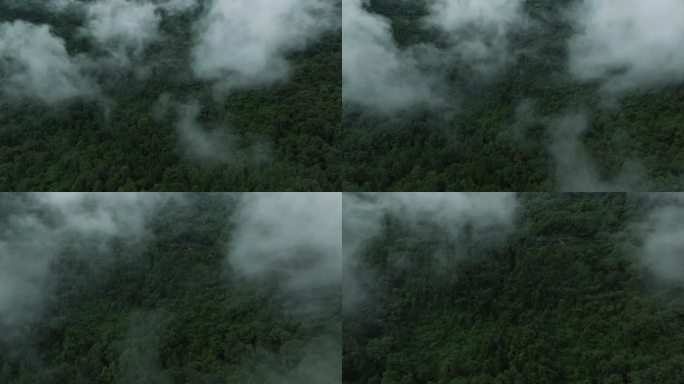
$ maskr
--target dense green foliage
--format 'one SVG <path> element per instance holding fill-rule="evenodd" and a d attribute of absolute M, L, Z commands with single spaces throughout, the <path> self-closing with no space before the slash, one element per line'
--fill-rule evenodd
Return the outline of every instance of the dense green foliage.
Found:
<path fill-rule="evenodd" d="M 152 67 L 143 79 L 137 77 L 131 68 L 115 73 L 103 71 L 97 79 L 109 100 L 105 102 L 80 101 L 57 106 L 47 106 L 29 99 L 19 101 L 0 100 L 0 190 L 41 191 L 60 190 L 103 191 L 149 191 L 230 191 L 339 190 L 341 183 L 336 168 L 339 156 L 334 144 L 340 134 L 341 72 L 341 33 L 331 33 L 302 52 L 290 56 L 294 71 L 288 82 L 272 87 L 232 92 L 228 97 L 215 97 L 210 83 L 197 80 L 191 74 L 189 59 L 195 33 L 192 26 L 204 10 L 200 7 L 193 13 L 178 15 L 163 14 L 161 29 L 165 39 L 150 46 L 145 52 L 144 63 Z M 253 164 L 241 158 L 230 163 L 192 160 L 184 154 L 179 141 L 174 119 L 154 120 L 153 109 L 164 92 L 181 101 L 197 98 L 203 107 L 199 120 L 209 130 L 228 126 L 238 138 L 238 149 L 251 147 L 256 143 L 267 143 L 272 153 L 266 163 Z M 17 7 L 14 1 L 0 1 L 0 22 L 20 19 L 36 23 L 49 23 L 57 36 L 64 38 L 70 55 L 93 52 L 88 39 L 77 33 L 83 22 L 81 15 L 53 14 L 39 6 Z"/>
<path fill-rule="evenodd" d="M 168 384 L 173 383 L 269 383 L 308 384 L 308 375 L 336 348 L 339 362 L 339 292 L 319 292 L 324 303 L 305 317 L 295 311 L 296 306 L 278 284 L 278 279 L 263 281 L 244 280 L 225 264 L 226 241 L 232 225 L 226 219 L 235 203 L 223 195 L 193 196 L 191 203 L 169 206 L 152 222 L 153 238 L 137 250 L 121 244 L 105 255 L 64 254 L 52 265 L 58 280 L 54 297 L 40 318 L 26 324 L 15 338 L 0 337 L 0 383 L 25 384 L 71 383 L 75 384 L 120 383 Z"/>
<path fill-rule="evenodd" d="M 656 283 L 631 256 L 636 243 L 627 223 L 643 214 L 644 198 L 637 196 L 592 194 L 588 195 L 525 195 L 516 226 L 501 240 L 464 234 L 455 238 L 431 230 L 421 234 L 401 226 L 401 217 L 387 220 L 383 235 L 367 246 L 363 264 L 372 278 L 365 284 L 370 298 L 361 306 L 345 311 L 343 339 L 344 383 L 372 384 L 559 383 L 609 383 L 614 384 L 681 383 L 684 379 L 684 310 L 681 300 L 682 289 Z"/>
<path fill-rule="evenodd" d="M 641 186 L 650 190 L 680 190 L 684 185 L 684 158 L 680 149 L 684 144 L 684 86 L 669 86 L 643 93 L 627 94 L 613 105 L 602 99 L 598 84 L 581 84 L 567 76 L 567 41 L 573 32 L 562 11 L 577 1 L 526 0 L 525 9 L 533 21 L 533 28 L 511 35 L 512 49 L 517 52 L 517 62 L 492 79 L 482 79 L 458 67 L 449 69 L 450 86 L 453 92 L 453 107 L 430 110 L 399 111 L 387 116 L 353 105 L 345 105 L 342 121 L 345 133 L 340 146 L 344 155 L 344 190 L 386 191 L 542 191 L 555 190 L 554 160 L 549 154 L 551 135 L 542 123 L 520 132 L 515 132 L 516 110 L 524 100 L 535 99 L 541 116 L 557 116 L 569 111 L 584 110 L 589 116 L 590 128 L 580 137 L 600 175 L 607 179 L 616 174 L 627 160 L 643 163 L 650 186 Z M 424 42 L 433 43 L 440 38 L 424 27 L 417 18 L 425 14 L 424 1 L 372 0 L 371 10 L 391 18 L 395 38 L 401 46 Z"/>

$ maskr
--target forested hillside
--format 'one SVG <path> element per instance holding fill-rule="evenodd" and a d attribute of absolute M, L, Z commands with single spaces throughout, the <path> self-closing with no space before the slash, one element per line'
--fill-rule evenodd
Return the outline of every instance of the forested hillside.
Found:
<path fill-rule="evenodd" d="M 267 278 L 254 279 L 228 264 L 225 251 L 235 239 L 233 229 L 243 224 L 230 219 L 241 197 L 237 195 L 206 194 L 168 197 L 148 196 L 86 200 L 84 205 L 65 204 L 56 197 L 51 206 L 70 208 L 53 210 L 29 196 L 7 195 L 0 197 L 0 357 L 0 382 L 11 384 L 84 383 L 148 383 L 152 384 L 193 383 L 219 384 L 228 383 L 339 383 L 339 336 L 340 326 L 339 287 L 321 288 L 305 299 L 283 288 L 283 278 L 268 273 Z M 109 210 L 114 206 L 128 216 L 151 207 L 155 198 L 161 201 L 141 231 L 135 221 Z M 147 234 L 142 237 L 128 231 L 121 223 Z M 112 227 L 117 227 L 116 237 L 110 242 L 104 234 L 113 234 Z M 68 231 L 51 225 L 72 226 Z M 81 219 L 77 224 L 68 215 Z"/>
<path fill-rule="evenodd" d="M 338 190 L 341 186 L 338 175 L 339 152 L 332 146 L 340 134 L 341 48 L 339 29 L 333 28 L 320 33 L 320 38 L 307 38 L 306 45 L 294 42 L 295 49 L 281 48 L 267 40 L 273 36 L 253 37 L 255 46 L 263 37 L 266 47 L 286 56 L 276 64 L 287 67 L 281 79 L 265 85 L 262 74 L 229 90 L 217 89 L 218 80 L 201 78 L 198 68 L 210 61 L 210 57 L 195 57 L 201 29 L 211 9 L 228 3 L 219 1 L 101 2 L 75 1 L 18 2 L 0 0 L 0 21 L 7 32 L 0 30 L 0 80 L 9 84 L 14 80 L 22 85 L 0 93 L 0 190 L 148 191 Z M 63 82 L 72 81 L 76 73 L 65 72 L 66 54 L 92 86 L 84 96 L 53 99 L 68 89 L 66 84 L 48 84 L 58 76 L 66 76 Z M 159 31 L 141 47 L 143 39 L 134 29 L 152 27 L 137 19 L 140 9 L 124 14 L 126 7 L 144 7 L 155 3 L 159 8 L 148 14 L 159 19 Z M 27 63 L 37 73 L 14 75 L 14 71 L 21 71 L 21 60 L 29 60 L 32 55 L 44 55 L 34 59 L 56 67 L 42 71 Z M 43 25 L 49 25 L 53 43 L 48 49 L 37 38 L 47 38 L 43 31 L 30 36 L 22 31 L 23 40 L 17 40 L 10 31 L 36 30 Z M 50 64 L 53 45 L 63 39 L 66 50 L 59 63 Z M 26 97 L 28 80 L 46 73 L 47 77 L 39 81 L 38 91 Z M 90 35 L 84 28 L 112 14 L 114 18 Z M 183 112 L 180 104 L 200 105 L 196 114 Z M 227 41 L 224 49 L 209 51 L 217 56 L 233 49 Z M 102 7 L 112 5 L 111 14 L 102 13 Z M 324 6 L 339 7 L 332 0 Z M 97 40 L 103 33 L 107 39 L 103 42 Z M 284 32 L 274 31 L 275 39 Z M 231 73 L 227 71 L 222 77 L 228 79 Z M 110 32 L 119 27 L 125 32 Z"/>
<path fill-rule="evenodd" d="M 645 233 L 669 232 L 656 226 L 646 230 L 638 224 L 658 202 L 647 196 L 617 194 L 567 195 L 546 195 L 522 194 L 514 223 L 501 238 L 488 233 L 478 235 L 475 227 L 443 232 L 445 226 L 429 229 L 426 222 L 418 230 L 407 223 L 406 215 L 388 215 L 384 221 L 382 232 L 361 251 L 359 266 L 368 277 L 361 285 L 368 298 L 358 305 L 345 307 L 343 342 L 344 383 L 421 384 L 502 383 L 681 383 L 684 379 L 684 311 L 681 298 L 682 290 L 681 238 L 671 237 L 650 259 L 644 256 Z M 678 208 L 661 211 L 673 234 L 682 229 Z M 669 280 L 647 269 L 647 260 L 666 266 Z M 663 245 L 666 238 L 653 235 Z"/>
<path fill-rule="evenodd" d="M 372 0 L 367 10 L 372 14 L 386 17 L 394 40 L 382 47 L 401 63 L 387 69 L 387 84 L 378 76 L 377 94 L 389 88 L 397 104 L 383 103 L 380 96 L 368 101 L 365 94 L 354 95 L 349 86 L 343 114 L 344 139 L 341 145 L 346 162 L 344 166 L 345 190 L 430 191 L 441 190 L 464 191 L 578 191 L 679 190 L 684 184 L 684 159 L 680 150 L 684 144 L 684 89 L 679 71 L 645 65 L 659 60 L 656 55 L 669 52 L 667 63 L 681 67 L 677 40 L 666 31 L 679 28 L 674 20 L 662 18 L 659 32 L 631 20 L 647 13 L 636 9 L 638 2 L 617 5 L 628 16 L 596 12 L 597 28 L 608 36 L 621 37 L 625 47 L 604 46 L 596 51 L 644 61 L 609 67 L 604 77 L 577 80 L 571 71 L 592 71 L 594 62 L 572 67 L 571 45 L 587 29 L 582 26 L 589 16 L 573 11 L 583 4 L 605 4 L 594 0 L 522 0 L 509 3 L 522 3 L 522 13 L 514 21 L 495 27 L 506 31 L 502 38 L 491 40 L 504 46 L 492 55 L 497 67 L 481 69 L 464 58 L 454 59 L 461 52 L 446 32 L 438 30 L 427 22 L 428 4 L 449 2 Z M 473 32 L 457 30 L 454 39 L 478 41 L 471 36 L 486 38 L 498 32 L 475 30 L 480 20 L 473 16 Z M 504 9 L 483 10 L 485 20 L 505 19 Z M 581 115 L 583 120 L 566 128 L 557 122 L 567 116 Z M 478 7 L 478 2 L 451 2 L 454 8 L 463 7 L 461 14 Z M 625 77 L 624 91 L 605 91 L 614 79 L 620 80 Z M 649 8 L 663 16 L 668 6 L 678 2 L 664 1 Z M 349 79 L 363 76 L 350 70 Z M 411 81 L 411 76 L 425 78 L 420 81 Z M 578 43 L 578 57 L 584 46 Z M 455 25 L 460 19 L 453 14 Z M 378 68 L 382 64 L 366 64 Z"/>

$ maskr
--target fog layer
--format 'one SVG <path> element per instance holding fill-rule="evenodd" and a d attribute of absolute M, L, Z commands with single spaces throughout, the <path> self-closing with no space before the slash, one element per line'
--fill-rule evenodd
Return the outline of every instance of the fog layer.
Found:
<path fill-rule="evenodd" d="M 273 84 L 287 79 L 291 69 L 287 55 L 305 48 L 323 34 L 338 25 L 335 0 L 212 0 L 208 11 L 198 25 L 199 37 L 193 52 L 193 70 L 199 78 L 214 81 L 220 89 L 228 91 L 232 89 Z"/>
<path fill-rule="evenodd" d="M 45 306 L 52 297 L 52 289 L 58 278 L 53 272 L 53 264 L 68 251 L 69 256 L 77 256 L 89 263 L 105 263 L 111 255 L 107 252 L 116 241 L 128 247 L 141 243 L 147 235 L 146 224 L 150 216 L 164 201 L 173 195 L 122 193 L 112 194 L 58 193 L 20 195 L 5 197 L 3 209 L 2 230 L 0 234 L 0 330 L 9 337 L 27 323 L 39 317 Z"/>
<path fill-rule="evenodd" d="M 569 43 L 569 65 L 571 74 L 579 80 L 599 82 L 604 90 L 610 93 L 645 89 L 684 81 L 684 52 L 681 48 L 684 44 L 684 26 L 680 15 L 684 14 L 684 2 L 677 0 L 582 0 L 574 10 L 572 15 L 577 31 Z"/>
<path fill-rule="evenodd" d="M 83 72 L 79 60 L 70 56 L 66 49 L 64 40 L 53 34 L 50 27 L 46 25 L 38 25 L 23 21 L 0 23 L 0 90 L 3 97 L 8 97 L 12 99 L 35 98 L 49 104 L 54 104 L 76 98 L 93 96 L 97 94 L 97 88 Z"/>
<path fill-rule="evenodd" d="M 239 273 L 252 278 L 262 278 L 276 275 L 282 278 L 286 288 L 299 291 L 313 290 L 324 287 L 334 287 L 339 284 L 341 273 L 341 262 L 342 242 L 341 238 L 342 204 L 340 193 L 253 193 L 243 195 L 239 207 L 232 219 L 236 226 L 230 240 L 227 258 L 230 267 Z"/>

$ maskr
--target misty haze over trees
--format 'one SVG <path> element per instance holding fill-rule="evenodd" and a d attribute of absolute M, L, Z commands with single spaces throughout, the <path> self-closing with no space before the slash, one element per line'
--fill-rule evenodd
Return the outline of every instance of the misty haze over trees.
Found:
<path fill-rule="evenodd" d="M 684 10 L 680 0 L 556 0 L 248 0 L 1 0 L 0 5 L 0 182 L 1 190 L 214 191 L 237 190 L 261 191 L 308 190 L 337 191 L 623 191 L 678 190 L 684 187 L 682 148 L 684 61 L 684 28 L 678 17 Z"/>
<path fill-rule="evenodd" d="M 341 237 L 341 195 L 296 194 L 6 194 L 0 195 L 0 383 L 93 383 L 168 384 L 175 383 L 334 384 L 341 381 L 340 311 Z M 307 237 L 297 236 L 293 228 L 308 228 Z M 253 241 L 268 232 L 268 241 Z"/>
<path fill-rule="evenodd" d="M 0 0 L 0 190 L 176 191 L 275 190 L 339 190 L 334 143 L 340 132 L 341 63 L 340 0 L 259 0 L 243 1 L 221 0 Z"/>
<path fill-rule="evenodd" d="M 684 198 L 683 194 L 565 193 L 251 193 L 240 194 L 132 193 L 0 194 L 0 383 L 169 383 L 322 384 L 589 383 L 680 383 L 684 377 L 684 259 Z"/>
<path fill-rule="evenodd" d="M 621 191 L 682 190 L 684 179 L 683 136 L 684 28 L 679 16 L 684 12 L 684 4 L 678 0 L 565 0 L 559 1 L 537 0 L 350 0 L 343 2 L 343 125 L 345 134 L 340 144 L 345 161 L 343 190 L 438 191 Z"/>
<path fill-rule="evenodd" d="M 684 140 L 684 0 L 0 0 L 0 319 L 0 384 L 684 384 L 684 192 Z"/>
<path fill-rule="evenodd" d="M 681 383 L 684 379 L 684 258 L 684 202 L 682 194 L 531 194 L 509 195 L 473 194 L 399 194 L 345 195 L 344 230 L 345 269 L 343 319 L 343 382 L 349 384 L 582 383 Z"/>

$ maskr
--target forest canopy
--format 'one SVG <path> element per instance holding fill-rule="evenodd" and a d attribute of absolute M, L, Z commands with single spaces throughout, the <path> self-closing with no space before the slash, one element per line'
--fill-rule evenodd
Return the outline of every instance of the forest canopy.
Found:
<path fill-rule="evenodd" d="M 682 128 L 684 124 L 684 55 L 682 51 L 684 28 L 677 15 L 684 13 L 684 5 L 678 0 L 639 1 L 569 0 L 558 1 L 538 0 L 422 0 L 418 1 L 354 0 L 344 2 L 343 43 L 343 138 L 340 145 L 344 158 L 344 191 L 566 191 L 571 192 L 670 191 L 683 189 Z"/>
<path fill-rule="evenodd" d="M 338 190 L 340 183 L 332 169 L 338 164 L 333 143 L 340 133 L 341 52 L 339 0 L 264 1 L 200 0 L 70 0 L 24 1 L 1 0 L 0 7 L 0 189 L 7 191 L 149 191 Z"/>
<path fill-rule="evenodd" d="M 684 199 L 681 194 L 436 193 L 306 194 L 68 194 L 43 193 L 0 195 L 0 381 L 10 383 L 252 383 L 319 384 L 594 383 L 680 383 L 684 377 L 684 302 L 681 298 L 684 288 Z"/>
<path fill-rule="evenodd" d="M 92 383 L 302 384 L 307 383 L 335 384 L 341 381 L 340 310 L 340 264 L 341 240 L 340 195 L 140 194 L 0 194 L 0 382 L 9 384 Z M 293 236 L 292 223 L 317 235 L 319 240 Z M 254 239 L 269 232 L 268 241 Z"/>
<path fill-rule="evenodd" d="M 684 245 L 684 201 L 681 195 L 579 194 L 461 195 L 409 194 L 345 195 L 345 271 L 344 292 L 353 292 L 353 296 L 345 294 L 343 312 L 343 382 L 353 384 L 578 383 L 678 383 L 684 380 L 684 303 L 681 299 L 684 287 L 684 265 L 680 251 Z M 356 234 L 351 228 L 367 226 Z"/>

